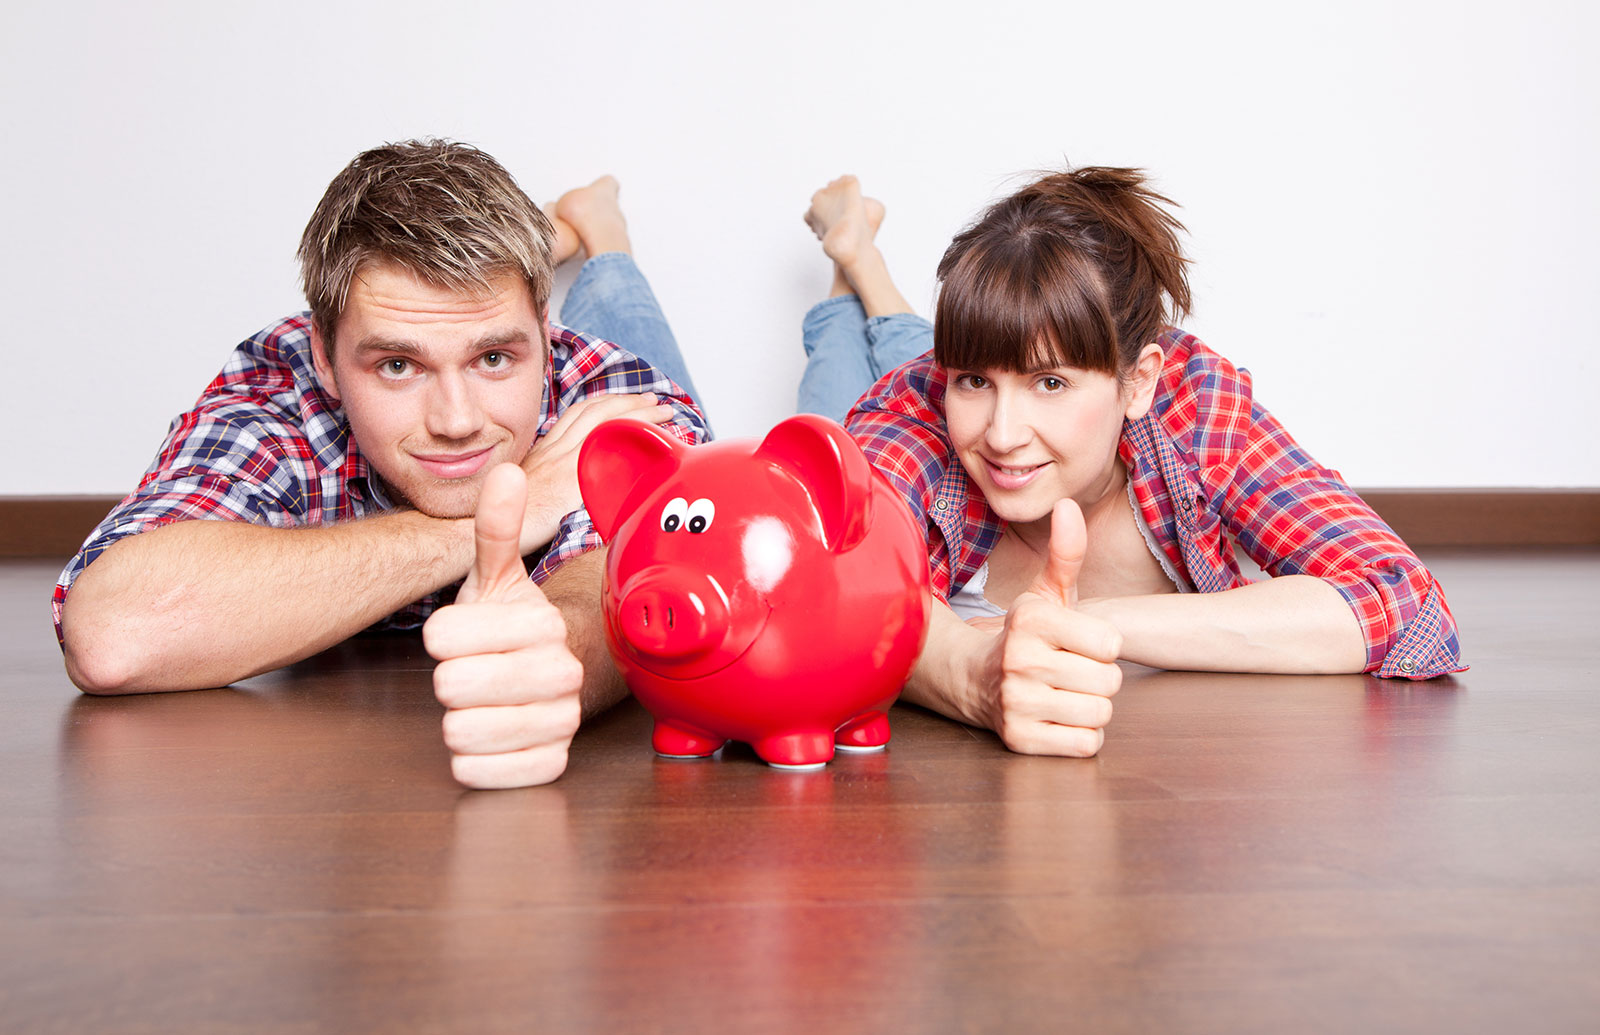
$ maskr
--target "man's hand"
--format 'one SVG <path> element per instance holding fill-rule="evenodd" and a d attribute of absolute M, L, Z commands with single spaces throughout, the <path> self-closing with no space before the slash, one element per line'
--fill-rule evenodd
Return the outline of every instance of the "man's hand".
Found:
<path fill-rule="evenodd" d="M 529 577 L 518 545 L 527 507 L 528 479 L 521 467 L 507 463 L 493 469 L 484 484 L 475 519 L 476 559 L 454 603 L 435 612 L 423 627 L 424 646 L 438 662 L 434 674 L 435 695 L 448 710 L 443 721 L 444 740 L 452 753 L 452 772 L 459 782 L 473 788 L 504 788 L 549 783 L 565 770 L 570 742 L 579 727 L 584 669 L 567 644 L 567 629 L 561 615 Z"/>
<path fill-rule="evenodd" d="M 612 418 L 625 417 L 661 424 L 671 420 L 675 412 L 671 405 L 664 403 L 653 393 L 635 394 L 605 394 L 580 400 L 563 412 L 547 433 L 538 439 L 521 464 L 528 477 L 529 488 L 518 545 L 521 556 L 531 553 L 554 539 L 562 518 L 582 505 L 576 471 L 580 448 L 587 435 L 601 423 Z"/>
<path fill-rule="evenodd" d="M 1047 568 L 1027 591 L 1016 598 L 986 662 L 987 723 L 1012 750 L 1023 753 L 1090 757 L 1099 751 L 1112 713 L 1111 698 L 1120 687 L 1122 674 L 1115 662 L 1121 650 L 1121 636 L 1111 624 L 1077 611 L 1077 582 L 1088 543 L 1082 514 L 1074 500 L 1062 500 L 1054 507 Z"/>

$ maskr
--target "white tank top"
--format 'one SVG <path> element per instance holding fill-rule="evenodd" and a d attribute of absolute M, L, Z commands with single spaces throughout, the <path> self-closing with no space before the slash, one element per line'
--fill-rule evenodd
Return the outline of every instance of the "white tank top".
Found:
<path fill-rule="evenodd" d="M 987 559 L 967 582 L 949 597 L 949 607 L 964 621 L 978 617 L 1000 617 L 1006 614 L 1006 609 L 990 601 L 984 596 L 988 572 Z M 1193 592 L 1193 588 L 1175 569 L 1166 555 L 1159 547 L 1143 516 L 1133 491 L 1132 481 L 1126 483 L 1132 512 L 1144 542 L 1167 576 L 1180 593 Z"/>

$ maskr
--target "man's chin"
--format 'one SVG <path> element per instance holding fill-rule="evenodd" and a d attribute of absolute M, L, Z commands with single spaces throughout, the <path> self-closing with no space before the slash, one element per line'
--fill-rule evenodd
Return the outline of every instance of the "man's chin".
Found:
<path fill-rule="evenodd" d="M 386 482 L 385 488 L 396 502 L 409 507 L 429 517 L 440 519 L 470 518 L 474 517 L 483 479 L 481 475 L 463 481 L 416 487 L 406 491 Z"/>

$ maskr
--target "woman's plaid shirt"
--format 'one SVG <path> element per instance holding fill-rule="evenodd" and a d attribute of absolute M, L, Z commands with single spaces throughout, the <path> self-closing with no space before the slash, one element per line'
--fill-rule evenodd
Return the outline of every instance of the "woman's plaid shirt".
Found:
<path fill-rule="evenodd" d="M 1461 670 L 1456 626 L 1439 584 L 1411 550 L 1332 470 L 1319 466 L 1253 398 L 1251 378 L 1195 338 L 1174 328 L 1159 339 L 1167 358 L 1150 413 L 1124 425 L 1119 450 L 1145 520 L 1167 558 L 1200 592 L 1217 592 L 1244 585 L 1230 536 L 1270 575 L 1306 574 L 1324 579 L 1344 596 L 1361 624 L 1367 647 L 1367 670 L 1386 677 L 1426 678 Z M 899 367 L 874 386 L 845 419 L 870 460 L 891 480 L 927 528 L 933 590 L 946 599 L 983 565 L 1005 527 L 953 454 L 944 420 L 945 375 L 929 355 Z"/>
<path fill-rule="evenodd" d="M 174 421 L 158 454 L 138 486 L 96 528 L 59 577 L 52 605 L 59 639 L 62 604 L 77 575 L 115 541 L 177 521 L 196 519 L 234 520 L 282 528 L 329 525 L 394 508 L 352 439 L 344 412 L 317 384 L 310 351 L 309 314 L 303 313 L 274 324 L 239 345 L 194 406 Z M 581 398 L 610 393 L 656 392 L 678 412 L 665 428 L 688 444 L 707 439 L 705 417 L 676 384 L 642 360 L 608 342 L 552 324 L 552 342 L 539 435 L 545 434 L 563 412 Z M 531 575 L 540 582 L 564 562 L 601 544 L 585 509 L 564 517 L 554 541 L 537 556 Z M 413 628 L 454 595 L 454 586 L 419 600 L 379 623 L 379 628 Z"/>

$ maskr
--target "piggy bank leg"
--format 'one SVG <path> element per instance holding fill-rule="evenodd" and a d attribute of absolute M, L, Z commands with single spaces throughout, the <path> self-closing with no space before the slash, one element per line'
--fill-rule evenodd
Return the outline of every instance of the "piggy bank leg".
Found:
<path fill-rule="evenodd" d="M 885 712 L 874 710 L 862 714 L 840 726 L 833 734 L 838 750 L 853 752 L 867 752 L 881 750 L 890 738 L 890 726 Z"/>
<path fill-rule="evenodd" d="M 832 734 L 828 732 L 796 732 L 761 739 L 752 743 L 752 747 L 762 759 L 775 768 L 792 769 L 813 769 L 820 768 L 833 758 L 834 742 Z"/>
<path fill-rule="evenodd" d="M 659 720 L 655 723 L 652 741 L 655 752 L 667 758 L 697 758 L 708 757 L 724 745 L 725 739 L 688 725 L 672 723 Z"/>

